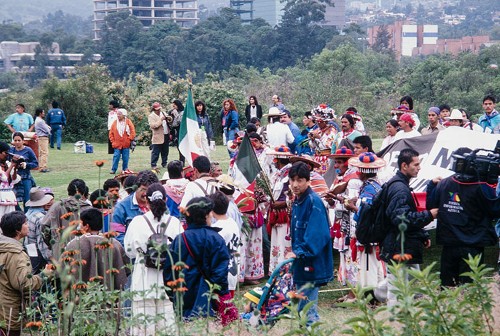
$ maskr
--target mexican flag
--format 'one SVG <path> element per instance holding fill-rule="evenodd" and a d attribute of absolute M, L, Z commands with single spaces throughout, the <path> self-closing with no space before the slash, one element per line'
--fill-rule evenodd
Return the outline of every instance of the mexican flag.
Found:
<path fill-rule="evenodd" d="M 261 171 L 261 168 L 252 145 L 250 139 L 246 133 L 240 145 L 236 160 L 234 166 L 234 179 L 236 184 L 242 187 L 246 188 L 255 181 L 256 178 Z"/>
<path fill-rule="evenodd" d="M 189 166 L 192 166 L 194 159 L 202 154 L 203 156 L 201 131 L 198 124 L 192 94 L 191 87 L 188 90 L 188 95 L 185 109 L 182 118 L 179 131 L 179 145 L 178 147 L 180 152 L 185 158 Z"/>

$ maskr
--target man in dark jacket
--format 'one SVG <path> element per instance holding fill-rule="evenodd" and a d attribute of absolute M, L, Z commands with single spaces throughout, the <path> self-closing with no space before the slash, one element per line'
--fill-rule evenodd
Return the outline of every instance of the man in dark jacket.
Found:
<path fill-rule="evenodd" d="M 296 162 L 291 168 L 289 174 L 290 188 L 295 196 L 295 200 L 292 205 L 291 224 L 292 252 L 287 253 L 286 258 L 295 258 L 293 265 L 293 279 L 298 289 L 307 284 L 312 285 L 312 288 L 302 289 L 301 294 L 307 297 L 299 302 L 299 310 L 302 310 L 307 303 L 313 301 L 314 303 L 307 312 L 309 325 L 320 319 L 317 310 L 317 304 L 319 287 L 325 285 L 333 279 L 333 268 L 332 245 L 329 230 L 329 224 L 327 211 L 321 199 L 310 187 L 310 168 L 305 162 Z"/>
<path fill-rule="evenodd" d="M 388 182 L 386 215 L 390 222 L 391 228 L 382 245 L 381 258 L 386 262 L 405 260 L 400 258 L 403 253 L 411 258 L 407 263 L 407 267 L 419 269 L 419 264 L 423 263 L 423 247 L 430 247 L 430 241 L 428 233 L 422 228 L 430 223 L 437 215 L 438 209 L 426 210 L 422 212 L 418 212 L 409 184 L 410 179 L 417 176 L 420 169 L 419 153 L 412 149 L 407 148 L 401 151 L 398 158 L 398 164 L 399 170 L 393 178 Z M 388 273 L 388 306 L 394 305 L 396 300 L 391 283 L 394 279 L 394 275 Z M 400 231 L 399 227 L 404 217 L 407 228 L 404 233 L 404 251 L 401 251 Z"/>
<path fill-rule="evenodd" d="M 444 179 L 436 178 L 428 182 L 426 207 L 440 208 L 437 220 L 437 229 L 436 233 L 437 243 L 442 246 L 440 277 L 443 286 L 452 286 L 473 281 L 468 277 L 459 275 L 470 270 L 469 266 L 464 261 L 469 255 L 474 256 L 481 255 L 481 263 L 484 259 L 484 247 L 496 245 L 497 237 L 492 223 L 494 219 L 500 217 L 500 198 L 496 197 L 495 189 L 485 182 L 477 181 L 464 181 L 459 173 Z"/>

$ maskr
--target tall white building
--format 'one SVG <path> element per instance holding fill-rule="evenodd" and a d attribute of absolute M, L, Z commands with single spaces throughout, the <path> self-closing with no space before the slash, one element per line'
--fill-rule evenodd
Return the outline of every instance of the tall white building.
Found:
<path fill-rule="evenodd" d="M 135 16 L 140 20 L 144 27 L 148 27 L 161 20 L 172 20 L 182 27 L 187 28 L 194 26 L 198 23 L 198 0 L 93 0 L 94 10 L 93 9 L 94 16 L 93 20 L 94 26 L 94 39 L 99 39 L 105 16 L 120 10 L 128 10 L 131 14 Z"/>

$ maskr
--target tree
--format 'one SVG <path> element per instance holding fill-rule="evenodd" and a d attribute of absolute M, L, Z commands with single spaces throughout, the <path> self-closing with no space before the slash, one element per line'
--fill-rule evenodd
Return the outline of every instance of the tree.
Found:
<path fill-rule="evenodd" d="M 389 50 L 390 46 L 390 41 L 392 37 L 393 36 L 389 33 L 387 25 L 382 25 L 378 27 L 376 38 L 374 43 L 372 47 L 373 50 L 379 52 L 386 52 Z"/>

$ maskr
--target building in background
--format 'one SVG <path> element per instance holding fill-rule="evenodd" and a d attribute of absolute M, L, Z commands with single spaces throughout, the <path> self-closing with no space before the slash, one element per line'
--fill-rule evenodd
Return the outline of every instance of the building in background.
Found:
<path fill-rule="evenodd" d="M 37 42 L 28 42 L 4 41 L 0 43 L 0 72 L 28 72 L 32 70 L 35 62 L 36 52 L 41 43 Z M 77 64 L 82 61 L 84 57 L 84 53 L 60 53 L 59 44 L 54 41 L 51 46 L 50 52 L 45 55 L 48 59 L 46 68 L 49 72 L 53 71 L 56 67 L 66 73 L 71 73 Z M 99 61 L 102 57 L 98 54 L 93 54 L 92 59 L 95 61 Z"/>
<path fill-rule="evenodd" d="M 279 25 L 284 14 L 285 3 L 280 0 L 230 0 L 230 6 L 240 17 L 243 22 L 250 22 L 258 18 L 262 18 L 272 26 Z M 345 0 L 333 0 L 333 6 L 327 5 L 325 12 L 325 21 L 322 25 L 334 26 L 338 29 L 341 29 L 345 27 L 345 13 L 346 7 Z"/>
<path fill-rule="evenodd" d="M 166 20 L 171 20 L 175 22 L 180 26 L 186 28 L 190 28 L 197 24 L 199 20 L 198 15 L 198 0 L 93 0 L 94 10 L 93 25 L 94 39 L 99 39 L 101 30 L 104 23 L 104 18 L 108 15 L 116 12 L 120 10 L 126 10 L 139 19 L 144 27 L 148 27 L 159 21 Z"/>

